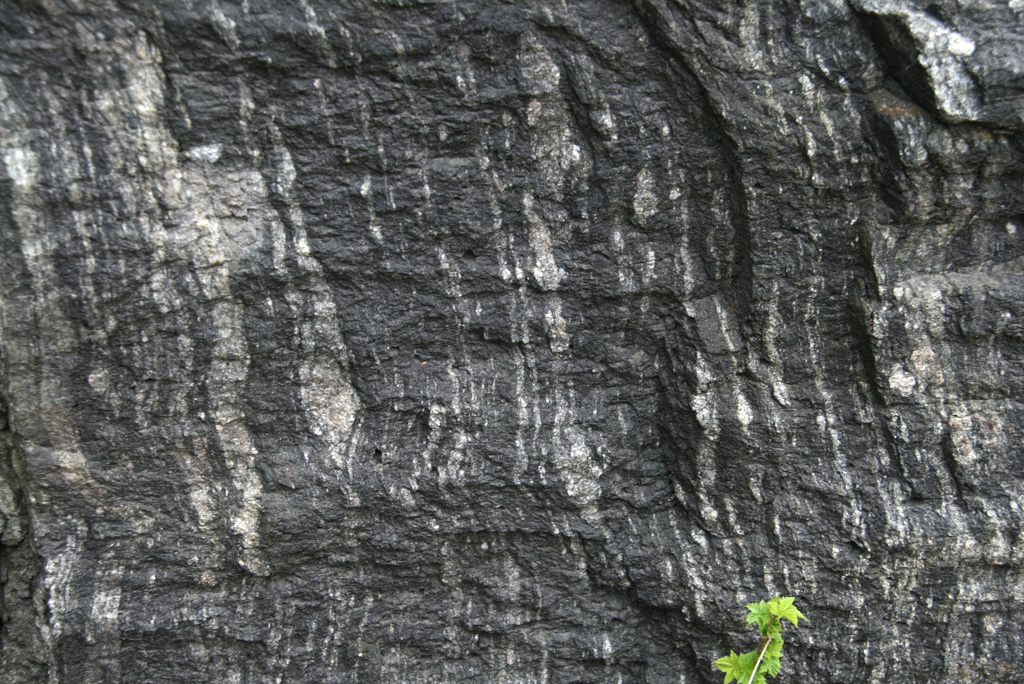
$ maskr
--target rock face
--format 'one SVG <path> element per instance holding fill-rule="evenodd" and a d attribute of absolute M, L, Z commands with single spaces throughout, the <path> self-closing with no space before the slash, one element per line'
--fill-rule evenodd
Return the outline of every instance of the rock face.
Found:
<path fill-rule="evenodd" d="M 712 658 L 755 646 L 741 604 L 777 593 L 795 596 L 811 622 L 789 638 L 782 682 L 1014 682 L 1024 650 L 1024 28 L 1024 3 L 879 0 L 720 3 L 712 0 L 362 1 L 10 0 L 0 14 L 0 562 L 2 566 L 2 681 L 16 683 L 719 682 Z"/>

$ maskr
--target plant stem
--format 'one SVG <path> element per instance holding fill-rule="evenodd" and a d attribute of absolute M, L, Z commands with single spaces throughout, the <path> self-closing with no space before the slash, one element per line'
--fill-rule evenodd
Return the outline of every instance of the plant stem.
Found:
<path fill-rule="evenodd" d="M 759 649 L 758 659 L 753 670 L 750 678 L 747 684 L 753 684 L 759 669 L 759 667 L 765 655 L 768 645 L 773 638 L 770 636 L 763 636 Z M 780 619 L 776 616 L 770 621 L 768 626 L 765 631 L 767 633 L 775 621 Z"/>
<path fill-rule="evenodd" d="M 768 645 L 772 638 L 770 637 L 763 638 L 759 653 L 758 659 L 753 670 L 750 678 L 747 684 L 752 684 L 755 678 L 766 651 Z"/>

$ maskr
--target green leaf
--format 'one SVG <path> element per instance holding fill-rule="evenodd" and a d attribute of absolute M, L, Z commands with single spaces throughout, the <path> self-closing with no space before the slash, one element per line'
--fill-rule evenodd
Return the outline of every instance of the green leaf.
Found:
<path fill-rule="evenodd" d="M 798 619 L 807 619 L 794 605 L 794 597 L 774 597 L 768 604 L 768 608 L 771 613 L 781 618 L 790 620 L 794 625 L 798 625 Z"/>
<path fill-rule="evenodd" d="M 742 684 L 749 682 L 754 671 L 754 669 L 758 659 L 758 652 L 755 650 L 740 655 L 741 673 L 740 680 Z"/>
<path fill-rule="evenodd" d="M 767 657 L 766 655 L 764 662 L 765 671 L 773 677 L 776 677 L 780 671 L 781 665 L 779 657 Z"/>
<path fill-rule="evenodd" d="M 741 667 L 740 656 L 731 650 L 729 655 L 718 659 L 714 663 L 721 671 L 725 672 L 724 684 L 728 684 L 735 679 L 739 679 L 742 673 Z"/>
<path fill-rule="evenodd" d="M 747 619 L 747 624 L 757 624 L 760 632 L 764 635 L 767 628 L 771 621 L 773 616 L 768 604 L 764 600 L 759 602 L 745 605 L 749 612 Z"/>

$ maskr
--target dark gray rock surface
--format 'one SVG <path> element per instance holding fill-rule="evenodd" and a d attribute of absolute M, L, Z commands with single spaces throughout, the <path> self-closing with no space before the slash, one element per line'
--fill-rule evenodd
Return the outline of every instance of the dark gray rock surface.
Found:
<path fill-rule="evenodd" d="M 719 682 L 712 658 L 756 645 L 741 604 L 777 593 L 795 596 L 811 623 L 790 635 L 781 682 L 1020 682 L 1024 634 L 1024 2 L 853 0 L 767 2 L 550 0 L 536 1 L 7 0 L 0 8 L 0 555 L 4 683 Z"/>

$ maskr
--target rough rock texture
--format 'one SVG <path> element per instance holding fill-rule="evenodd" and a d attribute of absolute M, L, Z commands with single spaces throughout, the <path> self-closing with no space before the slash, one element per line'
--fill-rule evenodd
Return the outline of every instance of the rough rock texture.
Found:
<path fill-rule="evenodd" d="M 0 520 L 4 683 L 719 682 L 709 662 L 726 651 L 754 647 L 740 604 L 777 592 L 794 595 L 812 622 L 788 641 L 783 682 L 1018 682 L 1024 642 L 1024 146 L 1024 1 L 820 0 L 726 3 L 715 0 L 384 0 L 357 2 L 254 0 L 7 0 L 0 9 Z"/>

